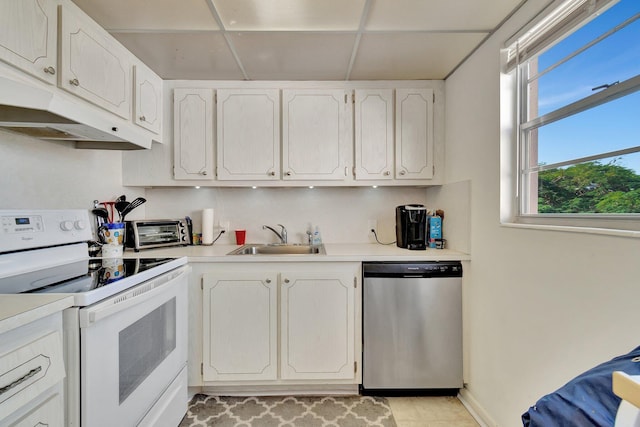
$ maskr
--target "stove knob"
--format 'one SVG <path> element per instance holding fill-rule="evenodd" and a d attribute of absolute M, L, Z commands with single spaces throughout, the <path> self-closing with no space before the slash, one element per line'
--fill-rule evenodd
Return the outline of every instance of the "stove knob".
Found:
<path fill-rule="evenodd" d="M 78 230 L 83 230 L 87 227 L 86 226 L 84 222 L 85 221 L 80 220 L 76 220 L 74 223 L 74 227 Z"/>
<path fill-rule="evenodd" d="M 69 231 L 73 229 L 73 222 L 68 220 L 67 220 L 60 222 L 60 228 L 64 231 Z"/>

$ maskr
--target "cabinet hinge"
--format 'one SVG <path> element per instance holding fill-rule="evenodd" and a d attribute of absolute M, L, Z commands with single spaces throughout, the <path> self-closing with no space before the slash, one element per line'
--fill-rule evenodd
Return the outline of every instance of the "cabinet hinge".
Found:
<path fill-rule="evenodd" d="M 354 373 L 357 373 L 357 362 L 358 361 L 354 362 Z"/>
<path fill-rule="evenodd" d="M 203 290 L 204 284 L 204 277 L 202 277 L 201 280 L 201 290 Z"/>
<path fill-rule="evenodd" d="M 435 103 L 435 93 L 433 93 L 433 103 Z"/>
<path fill-rule="evenodd" d="M 348 100 L 348 94 L 345 93 L 344 96 L 344 103 L 347 104 Z"/>
<path fill-rule="evenodd" d="M 433 165 L 432 168 L 432 175 L 435 176 L 435 165 Z"/>
<path fill-rule="evenodd" d="M 354 288 L 357 288 L 357 277 L 354 277 Z"/>
<path fill-rule="evenodd" d="M 204 373 L 203 363 L 201 363 L 201 375 L 205 374 Z"/>

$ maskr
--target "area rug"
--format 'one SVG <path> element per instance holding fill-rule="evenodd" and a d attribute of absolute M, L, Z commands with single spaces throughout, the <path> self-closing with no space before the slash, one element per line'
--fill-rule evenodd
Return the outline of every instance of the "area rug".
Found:
<path fill-rule="evenodd" d="M 191 400 L 187 413 L 179 427 L 211 426 L 220 427 L 327 427 L 397 427 L 387 400 L 381 397 L 359 396 L 331 397 L 284 396 L 278 397 L 223 397 L 198 394 Z"/>

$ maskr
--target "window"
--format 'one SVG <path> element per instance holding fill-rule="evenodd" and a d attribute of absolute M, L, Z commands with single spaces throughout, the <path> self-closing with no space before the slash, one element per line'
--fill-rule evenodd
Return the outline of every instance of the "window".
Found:
<path fill-rule="evenodd" d="M 517 148 L 518 182 L 515 186 L 518 222 L 533 222 L 560 219 L 549 223 L 633 229 L 640 229 L 640 42 L 640 0 L 569 0 L 554 3 L 557 7 L 542 19 L 526 28 L 507 42 L 507 71 L 513 73 L 516 87 L 518 112 Z"/>

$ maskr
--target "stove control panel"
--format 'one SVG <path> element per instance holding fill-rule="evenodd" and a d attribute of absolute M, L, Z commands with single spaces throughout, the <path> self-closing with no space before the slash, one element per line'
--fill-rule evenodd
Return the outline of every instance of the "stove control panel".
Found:
<path fill-rule="evenodd" d="M 6 252 L 52 246 L 72 243 L 85 242 L 93 238 L 92 230 L 88 227 L 89 221 L 88 210 L 0 210 L 0 252 Z"/>

